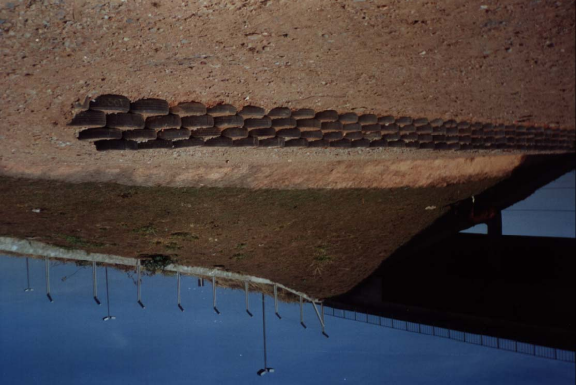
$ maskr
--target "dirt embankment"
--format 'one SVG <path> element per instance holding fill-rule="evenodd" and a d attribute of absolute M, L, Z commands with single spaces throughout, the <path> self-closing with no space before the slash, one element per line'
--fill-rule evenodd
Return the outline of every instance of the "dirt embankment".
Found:
<path fill-rule="evenodd" d="M 66 127 L 73 101 L 108 93 L 121 93 L 131 98 L 158 97 L 174 103 L 193 99 L 207 103 L 227 102 L 238 106 L 253 104 L 269 108 L 275 106 L 323 109 L 500 123 L 557 124 L 569 128 L 575 127 L 575 2 L 528 2 L 511 0 L 462 2 L 449 0 L 438 3 L 421 1 L 380 3 L 368 1 L 209 1 L 205 2 L 175 1 L 114 0 L 104 3 L 94 0 L 79 2 L 0 2 L 0 54 L 3 62 L 0 77 L 0 167 L 4 174 L 80 180 L 102 180 L 143 184 L 207 185 L 232 166 L 239 179 L 252 179 L 251 173 L 237 174 L 238 170 L 255 168 L 259 174 L 264 170 L 241 151 L 164 151 L 150 156 L 132 153 L 103 157 L 89 144 L 75 141 L 75 131 Z M 292 156 L 262 150 L 255 158 L 285 162 L 279 171 L 306 175 L 305 167 L 285 169 Z M 295 157 L 334 164 L 338 171 L 342 155 L 316 150 L 313 156 L 296 152 Z M 351 154 L 362 160 L 395 157 L 395 153 L 369 150 Z M 175 175 L 174 168 L 198 169 L 204 177 Z M 207 170 L 203 168 L 205 160 L 219 162 L 219 168 Z M 339 187 L 363 187 L 351 178 Z M 323 179 L 340 180 L 340 171 Z M 371 162 L 361 170 L 370 176 Z M 328 187 L 306 182 L 307 187 Z"/>
<path fill-rule="evenodd" d="M 127 257 L 137 257 L 143 254 L 161 254 L 173 256 L 178 264 L 211 268 L 217 266 L 227 270 L 266 278 L 315 297 L 322 298 L 346 292 L 374 271 L 381 261 L 448 210 L 447 205 L 480 192 L 495 183 L 497 179 L 439 188 L 414 189 L 270 190 L 195 188 L 133 187 L 114 184 L 75 184 L 40 180 L 36 181 L 1 177 L 0 182 L 0 235 L 31 239 L 50 244 Z"/>
<path fill-rule="evenodd" d="M 332 151 L 328 149 L 193 149 L 179 150 L 155 150 L 160 153 L 150 158 L 150 154 L 101 153 L 56 161 L 39 155 L 42 160 L 27 160 L 22 157 L 17 161 L 0 163 L 0 173 L 17 177 L 48 179 L 75 182 L 112 182 L 128 185 L 186 187 L 223 187 L 297 189 L 320 188 L 372 188 L 435 187 L 469 182 L 490 178 L 499 178 L 508 175 L 526 160 L 526 154 L 473 153 L 436 152 L 432 150 L 365 149 L 358 151 Z"/>

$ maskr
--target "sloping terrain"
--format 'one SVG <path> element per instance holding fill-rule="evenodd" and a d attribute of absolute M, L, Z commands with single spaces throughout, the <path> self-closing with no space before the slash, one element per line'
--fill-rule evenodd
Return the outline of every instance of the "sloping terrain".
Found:
<path fill-rule="evenodd" d="M 154 254 L 169 255 L 178 264 L 222 269 L 266 278 L 315 297 L 321 298 L 345 292 L 369 275 L 381 261 L 448 210 L 448 205 L 484 190 L 498 180 L 490 179 L 472 183 L 437 188 L 355 189 L 328 190 L 324 189 L 296 190 L 143 187 L 90 183 L 75 184 L 51 181 L 4 178 L 0 178 L 0 235 L 9 236 L 94 252 L 131 257 Z"/>
<path fill-rule="evenodd" d="M 239 106 L 254 104 L 267 109 L 278 106 L 295 108 L 333 109 L 337 111 L 502 124 L 546 125 L 574 129 L 575 51 L 575 6 L 573 2 L 500 0 L 482 3 L 451 0 L 440 3 L 421 1 L 392 1 L 385 4 L 371 1 L 208 1 L 204 2 L 174 1 L 114 0 L 105 3 L 91 0 L 79 2 L 0 2 L 0 54 L 3 62 L 0 77 L 0 170 L 5 174 L 79 181 L 104 180 L 133 184 L 210 185 L 246 186 L 242 180 L 262 173 L 262 163 L 281 163 L 281 169 L 265 169 L 268 174 L 280 175 L 287 168 L 297 175 L 307 175 L 308 167 L 294 167 L 294 157 L 311 164 L 329 162 L 328 166 L 310 174 L 323 176 L 324 183 L 304 182 L 304 187 L 333 187 L 340 174 L 326 176 L 326 169 L 342 169 L 342 159 L 357 160 L 364 165 L 356 175 L 372 177 L 368 160 L 404 158 L 403 152 L 368 149 L 330 153 L 326 150 L 303 151 L 265 150 L 247 156 L 243 150 L 171 151 L 143 155 L 132 153 L 103 157 L 94 153 L 93 145 L 75 140 L 76 131 L 65 126 L 72 116 L 72 103 L 103 94 L 124 94 L 132 100 L 153 96 L 173 103 L 196 100 L 211 105 L 223 102 Z M 371 187 L 366 183 L 355 180 L 340 182 L 340 187 Z M 282 188 L 298 181 L 286 173 L 287 182 L 267 186 Z M 174 172 L 175 167 L 193 172 L 183 176 Z M 206 162 L 220 163 L 218 168 L 204 169 Z M 229 167 L 234 168 L 234 175 L 219 176 Z M 236 171 L 251 169 L 238 177 Z M 251 185 L 266 185 L 260 181 Z"/>

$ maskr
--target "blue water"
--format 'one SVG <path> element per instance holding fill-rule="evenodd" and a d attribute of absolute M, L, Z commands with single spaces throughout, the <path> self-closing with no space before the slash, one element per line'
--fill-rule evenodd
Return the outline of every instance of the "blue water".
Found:
<path fill-rule="evenodd" d="M 502 211 L 502 230 L 504 235 L 534 236 L 572 238 L 576 238 L 576 172 L 572 171 L 539 189 L 526 199 L 517 203 Z M 487 234 L 487 226 L 484 224 L 480 224 L 461 232 Z"/>
<path fill-rule="evenodd" d="M 198 287 L 196 277 L 182 277 L 182 303 L 186 312 L 177 309 L 176 278 L 158 275 L 143 278 L 142 297 L 147 309 L 141 309 L 136 302 L 137 294 L 134 280 L 124 272 L 108 268 L 111 312 L 118 319 L 102 322 L 106 312 L 104 268 L 98 268 L 100 307 L 92 300 L 92 269 L 51 262 L 51 290 L 54 302 L 50 304 L 45 295 L 44 261 L 30 259 L 32 292 L 23 292 L 26 285 L 25 258 L 0 257 L 0 384 L 195 384 L 199 383 L 246 384 L 261 382 L 272 384 L 544 384 L 575 384 L 574 364 L 482 347 L 441 338 L 397 330 L 326 316 L 328 340 L 321 335 L 321 327 L 310 304 L 305 307 L 306 330 L 299 325 L 299 304 L 280 303 L 281 321 L 274 316 L 273 298 L 266 297 L 267 364 L 276 371 L 261 378 L 255 374 L 263 365 L 262 305 L 260 293 L 250 294 L 251 319 L 245 312 L 244 291 L 217 288 L 219 316 L 212 309 L 212 287 L 208 281 L 204 287 Z"/>

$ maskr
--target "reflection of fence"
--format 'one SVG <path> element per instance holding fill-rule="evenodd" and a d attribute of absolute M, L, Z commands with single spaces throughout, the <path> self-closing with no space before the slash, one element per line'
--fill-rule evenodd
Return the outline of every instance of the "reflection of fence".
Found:
<path fill-rule="evenodd" d="M 13 253 L 28 255 L 42 256 L 46 258 L 54 258 L 77 261 L 86 261 L 92 263 L 126 266 L 134 267 L 138 269 L 139 262 L 135 259 L 111 255 L 95 253 L 88 253 L 82 250 L 72 250 L 46 244 L 31 240 L 22 240 L 14 238 L 4 237 L 0 237 L 0 251 L 6 251 Z M 305 301 L 319 303 L 323 301 L 310 297 L 306 294 L 290 288 L 278 283 L 273 282 L 265 278 L 246 275 L 225 271 L 215 268 L 192 267 L 170 264 L 163 269 L 168 272 L 178 273 L 197 276 L 202 279 L 202 287 L 204 277 L 215 277 L 219 279 L 223 279 L 239 281 L 242 285 L 246 282 L 272 287 L 274 285 L 283 290 L 297 297 L 303 297 Z M 141 299 L 140 292 L 137 300 Z M 143 307 L 144 303 L 139 305 Z"/>
<path fill-rule="evenodd" d="M 399 320 L 360 312 L 338 309 L 326 306 L 324 307 L 325 315 L 371 324 L 378 326 L 422 334 L 440 337 L 462 342 L 508 351 L 567 362 L 575 362 L 575 352 L 571 351 L 536 345 L 503 338 L 482 335 L 443 328 L 422 324 Z"/>
<path fill-rule="evenodd" d="M 50 258 L 55 258 L 74 261 L 84 261 L 92 263 L 93 271 L 93 294 L 95 302 L 100 305 L 97 295 L 97 278 L 96 271 L 97 263 L 115 265 L 135 267 L 137 271 L 137 303 L 144 309 L 141 293 L 141 267 L 140 260 L 112 255 L 90 253 L 80 250 L 70 250 L 30 240 L 23 240 L 12 238 L 0 237 L 0 251 L 7 250 L 13 253 L 30 255 L 43 256 L 46 262 L 46 290 L 49 301 L 53 302 L 50 292 Z M 221 314 L 216 305 L 216 292 L 217 278 L 240 282 L 246 292 L 246 310 L 248 315 L 252 316 L 249 310 L 248 296 L 249 284 L 255 284 L 273 288 L 276 316 L 281 319 L 278 308 L 278 288 L 299 297 L 301 307 L 301 324 L 305 327 L 303 323 L 303 301 L 311 302 L 322 328 L 322 336 L 329 337 L 325 330 L 324 315 L 318 309 L 317 305 L 323 306 L 322 300 L 316 299 L 281 284 L 263 278 L 214 269 L 176 265 L 170 264 L 163 269 L 169 272 L 175 272 L 177 276 L 177 304 L 180 311 L 184 310 L 181 304 L 180 285 L 180 275 L 192 275 L 198 277 L 198 286 L 204 286 L 204 277 L 211 277 L 213 289 L 213 307 L 216 313 Z"/>

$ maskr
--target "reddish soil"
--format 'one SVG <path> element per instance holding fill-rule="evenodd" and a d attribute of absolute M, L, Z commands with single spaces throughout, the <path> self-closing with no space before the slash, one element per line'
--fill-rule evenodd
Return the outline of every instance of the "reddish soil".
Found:
<path fill-rule="evenodd" d="M 371 150 L 232 150 L 214 149 L 150 152 L 96 153 L 92 145 L 75 140 L 75 130 L 65 127 L 72 115 L 72 103 L 111 92 L 132 98 L 159 97 L 174 103 L 195 100 L 210 104 L 225 102 L 238 106 L 249 104 L 271 107 L 311 108 L 500 123 L 547 124 L 575 128 L 575 2 L 543 1 L 391 1 L 385 4 L 368 1 L 154 1 L 132 0 L 53 2 L 0 0 L 0 174 L 53 180 L 49 181 L 0 179 L 0 234 L 128 256 L 157 252 L 175 254 L 184 263 L 201 266 L 224 265 L 226 269 L 260 275 L 319 297 L 342 293 L 369 274 L 390 253 L 440 216 L 446 204 L 479 192 L 507 175 L 524 160 L 522 155 L 478 154 Z M 54 180 L 109 182 L 147 186 L 195 186 L 191 188 L 131 187 L 109 184 L 64 184 Z M 338 188 L 343 190 L 280 191 L 270 188 Z M 202 186 L 261 188 L 260 190 L 197 188 Z M 353 188 L 392 188 L 385 191 Z M 404 190 L 401 186 L 428 187 Z"/>
<path fill-rule="evenodd" d="M 57 158 L 38 153 L 31 157 L 15 155 L 5 162 L 0 162 L 0 174 L 20 177 L 49 179 L 76 182 L 113 182 L 128 185 L 186 187 L 227 187 L 297 189 L 318 188 L 370 188 L 433 187 L 470 182 L 488 178 L 498 178 L 506 176 L 531 157 L 518 153 L 504 155 L 497 153 L 461 153 L 427 150 L 368 149 L 357 151 L 353 150 L 311 149 L 241 149 L 196 148 L 181 150 L 155 150 L 151 152 L 123 152 L 87 154 L 73 158 Z"/>
<path fill-rule="evenodd" d="M 123 183 L 199 185 L 219 176 L 179 178 L 172 173 L 168 179 L 158 175 L 173 167 L 194 169 L 204 159 L 223 163 L 233 158 L 234 171 L 251 168 L 252 155 L 244 156 L 242 151 L 187 151 L 175 153 L 96 155 L 91 144 L 75 141 L 75 131 L 64 126 L 71 116 L 73 102 L 107 93 L 120 93 L 132 98 L 161 97 L 173 103 L 195 99 L 209 104 L 226 101 L 235 105 L 255 104 L 268 108 L 275 106 L 330 108 L 337 110 L 499 123 L 552 124 L 575 128 L 575 2 L 494 0 L 486 1 L 390 1 L 385 4 L 368 1 L 210 1 L 204 2 L 127 0 L 67 2 L 0 1 L 0 54 L 3 61 L 0 76 L 0 170 L 5 174 L 76 180 L 112 180 Z M 342 160 L 340 151 L 314 150 L 310 162 Z M 345 155 L 359 159 L 397 156 L 397 152 L 365 150 Z M 307 182 L 304 187 L 334 187 L 326 180 L 338 180 L 338 175 L 328 176 L 321 183 Z M 260 151 L 259 158 L 274 158 L 276 151 Z M 364 187 L 352 180 L 338 187 Z M 219 185 L 247 186 L 227 180 Z M 305 175 L 305 168 L 296 168 L 293 173 Z M 360 173 L 368 172 L 370 163 Z M 463 182 L 453 178 L 448 183 Z M 289 162 L 283 154 L 280 161 Z"/>
<path fill-rule="evenodd" d="M 133 187 L 114 184 L 76 184 L 39 180 L 16 179 L 0 177 L 0 236 L 10 236 L 89 251 L 133 257 L 149 254 L 171 255 L 179 264 L 207 267 L 219 266 L 223 269 L 263 277 L 319 298 L 327 297 L 346 292 L 374 271 L 384 259 L 447 211 L 447 205 L 480 192 L 496 183 L 497 179 L 440 188 L 412 189 L 267 190 L 199 188 Z"/>

